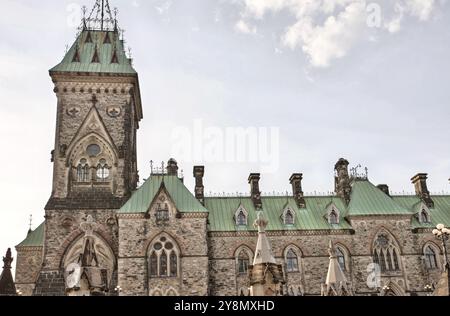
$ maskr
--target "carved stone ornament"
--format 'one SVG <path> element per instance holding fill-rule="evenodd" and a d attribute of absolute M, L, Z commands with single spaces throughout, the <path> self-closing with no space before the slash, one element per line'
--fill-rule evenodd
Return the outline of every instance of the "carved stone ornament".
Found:
<path fill-rule="evenodd" d="M 119 117 L 121 115 L 122 111 L 120 107 L 115 106 L 111 106 L 107 108 L 107 113 L 110 117 L 115 118 Z"/>
<path fill-rule="evenodd" d="M 78 107 L 71 107 L 67 109 L 67 114 L 71 117 L 75 117 L 79 115 L 81 111 L 82 110 Z"/>
<path fill-rule="evenodd" d="M 85 233 L 85 237 L 92 237 L 95 229 L 96 229 L 97 225 L 94 221 L 93 217 L 90 215 L 88 215 L 86 221 L 87 222 L 82 222 L 80 225 L 80 229 Z"/>

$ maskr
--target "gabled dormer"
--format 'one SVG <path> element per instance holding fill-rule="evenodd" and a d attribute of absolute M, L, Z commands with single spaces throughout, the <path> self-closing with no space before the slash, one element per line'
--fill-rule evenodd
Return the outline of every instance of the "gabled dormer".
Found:
<path fill-rule="evenodd" d="M 431 212 L 429 208 L 426 204 L 425 202 L 420 202 L 416 205 L 415 212 L 416 210 L 415 216 L 418 220 L 420 224 L 430 224 L 432 223 Z"/>
<path fill-rule="evenodd" d="M 339 225 L 339 224 L 341 220 L 340 215 L 341 213 L 334 202 L 330 202 L 326 209 L 326 211 L 325 218 L 330 225 Z"/>
<path fill-rule="evenodd" d="M 236 211 L 235 214 L 234 218 L 236 226 L 239 227 L 244 227 L 248 226 L 248 212 L 242 204 L 240 204 L 240 205 Z"/>

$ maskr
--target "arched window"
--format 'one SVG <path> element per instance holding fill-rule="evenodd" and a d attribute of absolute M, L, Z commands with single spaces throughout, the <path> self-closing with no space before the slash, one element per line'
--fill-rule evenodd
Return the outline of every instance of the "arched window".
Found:
<path fill-rule="evenodd" d="M 247 217 L 245 213 L 241 210 L 238 214 L 237 219 L 237 225 L 240 226 L 247 226 Z"/>
<path fill-rule="evenodd" d="M 420 215 L 420 222 L 423 223 L 430 223 L 430 219 L 428 213 L 424 210 L 423 209 Z"/>
<path fill-rule="evenodd" d="M 156 217 L 157 221 L 168 221 L 170 217 L 169 212 L 169 207 L 167 203 L 158 203 L 156 209 Z"/>
<path fill-rule="evenodd" d="M 335 225 L 339 224 L 339 220 L 338 215 L 334 209 L 330 212 L 329 217 L 329 223 L 333 225 Z"/>
<path fill-rule="evenodd" d="M 293 249 L 289 249 L 286 255 L 286 271 L 289 272 L 298 272 L 299 270 L 298 257 L 297 255 Z"/>
<path fill-rule="evenodd" d="M 425 260 L 426 268 L 430 270 L 433 270 L 438 268 L 437 258 L 435 250 L 430 246 L 427 246 L 425 249 Z"/>
<path fill-rule="evenodd" d="M 248 268 L 250 261 L 249 255 L 248 254 L 245 250 L 241 250 L 239 253 L 238 258 L 238 273 L 242 275 L 244 275 L 248 273 Z"/>
<path fill-rule="evenodd" d="M 345 255 L 341 248 L 337 247 L 336 249 L 338 262 L 342 270 L 342 271 L 346 271 L 346 266 Z"/>
<path fill-rule="evenodd" d="M 374 242 L 374 248 L 373 252 L 374 263 L 378 263 L 382 272 L 395 271 L 400 271 L 399 258 L 399 249 L 393 238 L 386 232 L 382 232 L 377 235 Z"/>
<path fill-rule="evenodd" d="M 89 182 L 89 166 L 86 159 L 81 159 L 81 160 L 77 168 L 77 182 Z"/>
<path fill-rule="evenodd" d="M 98 165 L 97 164 L 97 169 L 96 173 L 97 177 L 97 181 L 102 182 L 107 182 L 110 174 L 109 168 L 105 159 L 101 159 Z"/>
<path fill-rule="evenodd" d="M 179 251 L 174 241 L 164 235 L 154 241 L 149 248 L 149 269 L 151 278 L 164 277 L 178 277 L 179 271 Z"/>
<path fill-rule="evenodd" d="M 284 217 L 284 224 L 287 225 L 294 225 L 294 216 L 293 212 L 289 209 L 288 208 L 285 212 Z"/>

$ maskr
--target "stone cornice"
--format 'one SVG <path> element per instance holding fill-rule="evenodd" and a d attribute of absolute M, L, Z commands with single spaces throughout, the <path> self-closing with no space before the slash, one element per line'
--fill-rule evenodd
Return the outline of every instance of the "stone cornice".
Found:
<path fill-rule="evenodd" d="M 389 218 L 390 219 L 410 219 L 414 215 L 412 214 L 391 214 L 393 215 L 385 214 L 373 214 L 369 215 L 350 215 L 346 216 L 346 219 L 351 220 L 369 220 L 373 219 L 377 220 Z"/>
<path fill-rule="evenodd" d="M 352 230 L 297 230 L 295 231 L 268 231 L 265 233 L 269 236 L 311 236 L 316 235 L 320 236 L 321 235 L 351 235 L 355 232 Z M 209 237 L 254 237 L 258 236 L 258 231 L 245 231 L 223 232 L 211 232 L 211 231 L 207 233 Z"/>
<path fill-rule="evenodd" d="M 16 251 L 26 252 L 30 252 L 41 251 L 43 250 L 43 246 L 16 246 Z"/>
<path fill-rule="evenodd" d="M 117 218 L 120 219 L 146 219 L 144 213 L 117 213 Z M 195 212 L 190 213 L 180 213 L 181 217 L 181 219 L 184 218 L 204 218 L 204 219 L 208 218 L 209 213 L 203 212 Z"/>

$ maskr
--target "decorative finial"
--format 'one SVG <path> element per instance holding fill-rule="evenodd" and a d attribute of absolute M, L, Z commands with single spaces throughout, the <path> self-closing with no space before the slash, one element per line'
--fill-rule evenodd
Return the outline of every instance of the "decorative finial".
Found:
<path fill-rule="evenodd" d="M 11 269 L 11 265 L 13 261 L 11 249 L 9 247 L 6 254 L 6 257 L 3 257 L 4 267 L 2 268 L 7 269 Z"/>
<path fill-rule="evenodd" d="M 153 163 L 154 163 L 152 159 L 150 162 L 151 171 L 151 175 L 153 175 Z"/>
<path fill-rule="evenodd" d="M 31 233 L 32 231 L 32 215 L 30 215 L 29 220 L 29 229 L 28 233 Z"/>

